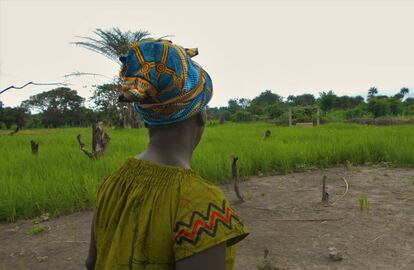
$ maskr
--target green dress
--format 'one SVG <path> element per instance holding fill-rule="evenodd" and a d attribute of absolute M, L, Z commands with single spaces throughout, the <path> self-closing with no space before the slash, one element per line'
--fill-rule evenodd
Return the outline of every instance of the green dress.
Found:
<path fill-rule="evenodd" d="M 119 169 L 104 179 L 97 193 L 97 207 L 94 227 L 97 252 L 96 270 L 111 270 L 120 269 L 136 270 L 140 269 L 155 270 L 171 270 L 175 268 L 175 262 L 224 242 L 226 242 L 226 270 L 234 270 L 235 244 L 246 236 L 248 232 L 237 212 L 230 205 L 223 192 L 216 186 L 204 180 L 192 170 L 157 164 L 133 158 L 129 158 Z"/>

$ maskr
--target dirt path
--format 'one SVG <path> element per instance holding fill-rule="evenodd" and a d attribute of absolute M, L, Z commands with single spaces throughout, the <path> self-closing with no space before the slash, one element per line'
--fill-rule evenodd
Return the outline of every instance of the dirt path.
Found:
<path fill-rule="evenodd" d="M 239 245 L 236 270 L 255 270 L 263 258 L 264 248 L 269 250 L 268 259 L 280 269 L 388 269 L 414 269 L 414 170 L 373 167 L 355 167 L 350 169 L 336 168 L 279 176 L 253 178 L 241 184 L 241 189 L 247 199 L 246 203 L 234 205 L 241 213 L 251 232 L 250 236 Z M 49 230 L 38 235 L 31 235 L 27 233 L 33 226 L 33 222 L 25 221 L 20 223 L 0 225 L 0 270 L 28 269 L 32 270 L 49 269 L 82 269 L 88 246 L 90 225 L 92 212 L 88 211 L 65 216 L 42 223 Z M 331 201 L 335 201 L 345 190 L 345 184 L 340 178 L 345 177 L 349 184 L 349 192 L 333 206 L 324 206 L 321 202 L 321 180 L 324 174 L 328 177 L 327 182 Z M 358 198 L 362 193 L 367 193 L 370 211 L 359 210 Z M 328 255 L 328 247 L 334 247 L 342 253 L 343 261 L 332 261 Z M 231 200 L 236 201 L 231 186 L 224 184 L 223 188 Z"/>

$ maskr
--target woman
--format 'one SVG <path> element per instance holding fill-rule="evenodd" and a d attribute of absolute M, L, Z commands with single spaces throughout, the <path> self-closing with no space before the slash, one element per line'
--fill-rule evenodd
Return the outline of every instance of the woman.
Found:
<path fill-rule="evenodd" d="M 119 58 L 123 63 L 120 76 L 123 80 L 122 93 L 119 99 L 125 102 L 133 102 L 138 113 L 143 115 L 145 123 L 149 130 L 149 144 L 146 150 L 136 157 L 128 159 L 120 168 L 105 179 L 99 188 L 97 194 L 97 207 L 92 226 L 91 243 L 86 265 L 88 269 L 111 269 L 188 270 L 192 269 L 203 270 L 230 270 L 234 268 L 235 244 L 244 238 L 248 233 L 239 216 L 230 206 L 223 192 L 217 187 L 207 182 L 190 169 L 192 154 L 201 138 L 206 120 L 205 108 L 212 95 L 212 84 L 209 75 L 190 58 L 198 53 L 196 49 L 185 49 L 165 40 L 146 40 L 131 46 L 126 57 Z"/>

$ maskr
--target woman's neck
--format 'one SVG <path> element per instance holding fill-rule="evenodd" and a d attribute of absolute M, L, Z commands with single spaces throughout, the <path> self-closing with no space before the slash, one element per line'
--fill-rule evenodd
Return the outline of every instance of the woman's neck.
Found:
<path fill-rule="evenodd" d="M 144 152 L 137 156 L 137 158 L 149 161 L 156 163 L 168 165 L 176 167 L 191 168 L 192 154 L 193 150 L 188 141 L 178 140 L 171 141 L 171 139 L 167 140 L 158 140 L 152 137 L 147 148 Z"/>

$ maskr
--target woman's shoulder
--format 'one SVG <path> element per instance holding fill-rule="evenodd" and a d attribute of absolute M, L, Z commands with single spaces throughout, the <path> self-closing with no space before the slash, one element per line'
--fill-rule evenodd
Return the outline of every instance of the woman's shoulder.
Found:
<path fill-rule="evenodd" d="M 181 181 L 177 212 L 175 217 L 174 238 L 175 242 L 174 247 L 175 259 L 180 260 L 224 242 L 229 246 L 233 245 L 247 236 L 248 232 L 238 212 L 233 208 L 220 187 L 207 181 L 200 176 L 196 175 L 189 175 Z"/>

